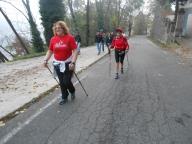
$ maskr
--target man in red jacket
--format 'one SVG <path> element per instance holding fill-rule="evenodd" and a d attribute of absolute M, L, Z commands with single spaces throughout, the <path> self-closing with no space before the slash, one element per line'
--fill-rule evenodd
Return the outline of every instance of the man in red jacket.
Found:
<path fill-rule="evenodd" d="M 127 39 L 127 38 L 122 35 L 123 31 L 121 28 L 117 28 L 116 31 L 116 36 L 113 40 L 111 45 L 112 46 L 110 47 L 115 49 L 115 53 L 116 67 L 116 72 L 115 79 L 118 79 L 119 77 L 119 68 L 121 68 L 121 72 L 123 75 L 123 63 L 125 55 L 125 51 L 129 49 L 129 45 Z"/>

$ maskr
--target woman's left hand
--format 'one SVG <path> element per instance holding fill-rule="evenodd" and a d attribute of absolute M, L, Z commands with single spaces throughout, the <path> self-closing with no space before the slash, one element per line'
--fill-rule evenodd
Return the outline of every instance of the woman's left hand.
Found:
<path fill-rule="evenodd" d="M 69 66 L 69 70 L 74 71 L 75 68 L 75 64 L 74 63 L 70 63 Z"/>

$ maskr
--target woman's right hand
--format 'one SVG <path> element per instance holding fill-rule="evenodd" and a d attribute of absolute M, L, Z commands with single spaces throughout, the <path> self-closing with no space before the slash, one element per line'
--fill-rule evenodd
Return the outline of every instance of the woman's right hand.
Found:
<path fill-rule="evenodd" d="M 44 60 L 43 66 L 46 67 L 48 67 L 48 61 L 46 60 Z"/>
<path fill-rule="evenodd" d="M 48 62 L 52 55 L 53 54 L 51 50 L 48 50 L 45 57 L 44 56 L 44 61 L 43 66 L 47 68 L 48 66 Z"/>

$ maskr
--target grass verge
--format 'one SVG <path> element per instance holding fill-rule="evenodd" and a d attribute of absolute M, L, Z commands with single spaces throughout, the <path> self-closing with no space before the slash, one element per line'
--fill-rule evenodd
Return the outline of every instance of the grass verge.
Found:
<path fill-rule="evenodd" d="M 151 37 L 148 37 L 149 41 L 150 40 L 157 45 L 164 49 L 171 50 L 175 50 L 181 47 L 181 46 L 176 43 L 166 43 L 166 44 L 159 41 Z"/>
<path fill-rule="evenodd" d="M 32 53 L 27 55 L 21 56 L 17 56 L 11 61 L 14 61 L 26 59 L 37 57 L 42 56 L 46 54 L 46 52 L 43 52 L 39 53 Z"/>

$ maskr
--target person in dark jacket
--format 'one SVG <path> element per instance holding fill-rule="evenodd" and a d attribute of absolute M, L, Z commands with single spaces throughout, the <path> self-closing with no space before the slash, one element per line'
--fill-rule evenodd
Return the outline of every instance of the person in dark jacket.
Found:
<path fill-rule="evenodd" d="M 101 36 L 100 32 L 97 32 L 95 36 L 95 41 L 98 53 L 98 56 L 100 54 L 101 50 Z"/>
<path fill-rule="evenodd" d="M 75 37 L 75 39 L 76 41 L 78 54 L 80 54 L 80 49 L 81 41 L 81 37 L 78 31 L 77 34 Z"/>
<path fill-rule="evenodd" d="M 115 50 L 115 54 L 116 66 L 116 72 L 115 79 L 118 79 L 119 77 L 119 67 L 121 70 L 122 75 L 123 73 L 123 63 L 125 55 L 125 51 L 129 49 L 129 45 L 127 39 L 127 38 L 122 35 L 123 32 L 121 28 L 117 28 L 116 31 L 117 35 L 116 33 L 116 38 L 115 36 L 112 42 L 111 47 L 112 48 L 116 49 Z"/>
<path fill-rule="evenodd" d="M 108 54 L 110 54 L 110 46 L 112 42 L 112 38 L 110 33 L 108 32 L 106 36 L 106 45 L 108 49 Z"/>
<path fill-rule="evenodd" d="M 103 32 L 100 33 L 101 37 L 101 43 L 102 51 L 104 52 L 105 39 L 105 33 Z"/>
<path fill-rule="evenodd" d="M 110 33 L 110 38 L 112 44 L 112 41 L 115 36 L 113 32 Z"/>

